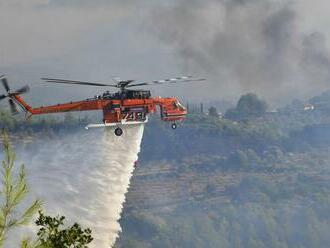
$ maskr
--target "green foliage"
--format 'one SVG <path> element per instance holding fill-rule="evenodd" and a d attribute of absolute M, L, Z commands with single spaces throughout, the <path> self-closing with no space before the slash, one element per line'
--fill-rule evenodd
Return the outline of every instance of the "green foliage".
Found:
<path fill-rule="evenodd" d="M 38 238 L 36 243 L 31 247 L 40 248 L 86 248 L 88 244 L 92 242 L 93 239 L 91 233 L 92 233 L 91 229 L 82 229 L 79 224 L 75 223 L 70 227 L 65 227 L 64 224 L 65 216 L 60 216 L 54 217 L 46 216 L 39 210 L 39 216 L 36 222 L 37 226 L 40 227 L 37 234 Z M 24 247 L 29 247 L 27 241 L 23 244 L 28 246 Z"/>
<path fill-rule="evenodd" d="M 241 96 L 237 104 L 236 108 L 232 109 L 230 109 L 226 112 L 225 117 L 230 119 L 239 120 L 258 117 L 262 116 L 266 113 L 267 107 L 267 103 L 259 98 L 256 94 L 250 93 Z"/>
<path fill-rule="evenodd" d="M 27 195 L 28 191 L 28 187 L 26 181 L 26 175 L 24 165 L 21 166 L 18 175 L 14 174 L 15 157 L 15 153 L 11 147 L 8 135 L 4 130 L 3 132 L 3 136 L 4 158 L 2 162 L 1 177 L 2 186 L 1 187 L 1 195 L 0 218 L 0 247 L 3 247 L 6 238 L 9 231 L 16 227 L 28 224 L 31 219 L 36 212 L 41 208 L 41 204 L 40 200 L 36 200 L 28 207 L 24 210 L 19 212 L 18 208 L 24 201 Z"/>
<path fill-rule="evenodd" d="M 259 99 L 257 95 L 252 93 L 248 93 L 248 94 L 241 96 L 241 97 L 238 102 L 236 107 L 239 112 L 245 112 L 249 114 L 259 115 L 265 113 L 266 109 L 267 109 L 267 105 L 265 101 Z"/>
<path fill-rule="evenodd" d="M 300 248 L 307 247 L 328 247 L 330 226 L 330 190 L 329 175 L 330 115 L 323 110 L 301 111 L 303 103 L 298 101 L 290 108 L 265 115 L 266 104 L 255 95 L 250 94 L 241 97 L 236 107 L 228 111 L 226 115 L 229 119 L 220 119 L 210 115 L 201 115 L 198 106 L 195 111 L 189 111 L 187 118 L 174 133 L 169 127 L 168 123 L 161 122 L 158 117 L 150 118 L 149 126 L 145 129 L 143 145 L 140 156 L 141 166 L 133 182 L 140 185 L 129 195 L 122 221 L 123 233 L 117 247 L 252 247 Z M 55 135 L 71 127 L 79 128 L 68 115 L 63 122 L 38 119 L 26 126 L 6 115 L 8 125 L 12 125 L 18 133 L 29 128 L 32 133 L 41 130 L 56 130 Z"/>
<path fill-rule="evenodd" d="M 232 120 L 214 118 L 208 115 L 190 114 L 187 119 L 174 134 L 156 122 L 146 128 L 141 157 L 147 162 L 142 164 L 134 181 L 141 189 L 130 193 L 124 213 L 125 219 L 122 223 L 123 232 L 117 246 L 126 248 L 129 243 L 133 247 L 238 247 L 255 248 L 260 247 L 289 248 L 328 247 L 330 242 L 330 182 L 330 158 L 329 154 L 330 140 L 330 115 L 324 111 L 282 112 L 265 113 L 265 106 L 254 112 L 243 106 L 254 106 L 245 100 L 240 102 L 235 110 L 243 111 L 239 118 Z M 158 228 L 150 218 L 162 218 L 164 224 L 163 228 Z M 140 213 L 144 213 L 138 220 L 135 216 Z M 163 134 L 159 143 L 159 133 Z M 167 165 L 163 169 L 165 159 Z M 156 162 L 152 156 L 156 156 Z"/>
<path fill-rule="evenodd" d="M 229 157 L 229 159 L 228 163 L 234 168 L 240 168 L 248 166 L 249 159 L 247 155 L 244 151 L 239 150 L 237 151 Z"/>
<path fill-rule="evenodd" d="M 4 128 L 8 130 L 12 133 L 15 133 L 29 135 L 40 135 L 48 137 L 52 137 L 54 134 L 67 131 L 71 131 L 80 130 L 87 125 L 90 121 L 87 116 L 83 116 L 83 118 L 78 118 L 78 114 L 68 113 L 64 115 L 52 115 L 34 116 L 27 120 L 24 116 L 20 115 L 14 116 L 8 111 L 4 110 L 0 106 L 0 129 Z"/>
<path fill-rule="evenodd" d="M 211 106 L 208 111 L 209 111 L 209 116 L 219 118 L 219 115 L 216 108 L 212 106 Z"/>

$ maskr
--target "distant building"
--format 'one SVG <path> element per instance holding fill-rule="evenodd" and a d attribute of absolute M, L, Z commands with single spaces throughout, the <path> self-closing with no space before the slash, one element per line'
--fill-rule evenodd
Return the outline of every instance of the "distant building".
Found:
<path fill-rule="evenodd" d="M 310 111 L 315 109 L 314 105 L 310 104 L 306 104 L 304 107 L 304 111 Z"/>

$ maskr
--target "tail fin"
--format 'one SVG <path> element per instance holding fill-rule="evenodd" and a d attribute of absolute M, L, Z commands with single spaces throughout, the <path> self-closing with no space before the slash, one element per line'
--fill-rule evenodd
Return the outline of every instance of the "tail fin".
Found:
<path fill-rule="evenodd" d="M 15 91 L 12 91 L 9 84 L 7 78 L 4 76 L 6 75 L 1 75 L 0 78 L 0 80 L 6 92 L 5 94 L 1 95 L 0 96 L 0 100 L 2 100 L 8 98 L 8 100 L 10 107 L 11 111 L 13 114 L 17 114 L 18 112 L 16 104 L 17 104 L 24 110 L 31 113 L 33 112 L 31 107 L 26 103 L 25 104 L 24 100 L 19 96 L 30 91 L 28 86 L 24 86 Z"/>
<path fill-rule="evenodd" d="M 32 114 L 34 114 L 33 109 L 33 108 L 24 101 L 23 98 L 18 95 L 13 95 L 12 98 L 23 110 Z"/>

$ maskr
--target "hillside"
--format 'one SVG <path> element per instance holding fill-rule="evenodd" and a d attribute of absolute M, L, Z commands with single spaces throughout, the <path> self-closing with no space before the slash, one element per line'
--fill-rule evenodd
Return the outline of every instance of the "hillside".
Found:
<path fill-rule="evenodd" d="M 312 99 L 315 106 L 322 101 L 324 106 L 311 111 L 303 111 L 296 103 L 277 111 L 239 120 L 223 119 L 205 114 L 191 113 L 185 122 L 181 123 L 176 131 L 171 129 L 169 123 L 163 123 L 157 118 L 151 118 L 145 129 L 139 161 L 132 180 L 121 221 L 122 232 L 115 247 L 250 247 L 328 247 L 330 226 L 330 114 L 323 98 L 326 94 Z M 86 118 L 80 120 L 68 115 L 61 119 L 49 118 L 34 119 L 29 122 L 11 117 L 7 112 L 2 111 L 0 116 L 1 126 L 10 129 L 14 144 L 30 146 L 40 138 L 59 138 L 69 132 L 79 133 L 85 124 L 90 121 Z"/>
<path fill-rule="evenodd" d="M 206 115 L 194 114 L 176 131 L 170 130 L 163 122 L 151 121 L 145 132 L 140 162 L 136 170 L 129 190 L 121 223 L 124 228 L 116 247 L 328 247 L 330 226 L 330 154 L 330 119 L 326 110 L 311 111 L 279 112 L 239 122 L 214 118 Z"/>

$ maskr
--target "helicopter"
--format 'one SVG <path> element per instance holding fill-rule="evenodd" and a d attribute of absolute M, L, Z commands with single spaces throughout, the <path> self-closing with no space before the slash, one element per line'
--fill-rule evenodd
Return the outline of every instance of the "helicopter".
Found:
<path fill-rule="evenodd" d="M 122 127 L 126 125 L 132 125 L 143 124 L 148 121 L 148 114 L 152 114 L 157 112 L 157 106 L 160 110 L 161 121 L 171 122 L 172 130 L 177 128 L 177 122 L 184 120 L 187 114 L 187 109 L 181 104 L 177 98 L 173 97 L 152 97 L 150 90 L 132 89 L 133 87 L 151 85 L 159 85 L 169 83 L 200 81 L 204 81 L 205 79 L 186 76 L 162 80 L 157 80 L 149 82 L 135 83 L 135 80 L 119 80 L 114 83 L 109 84 L 53 78 L 41 78 L 44 82 L 60 84 L 66 84 L 81 85 L 99 87 L 108 87 L 117 88 L 118 92 L 112 93 L 108 90 L 102 94 L 88 99 L 72 102 L 34 108 L 27 104 L 20 95 L 29 92 L 29 86 L 25 86 L 15 91 L 11 91 L 6 77 L 3 74 L 0 79 L 7 93 L 0 96 L 1 101 L 7 97 L 12 114 L 18 114 L 17 104 L 27 114 L 29 119 L 33 115 L 78 111 L 92 111 L 99 110 L 103 111 L 103 122 L 95 124 L 88 124 L 85 128 L 115 127 L 114 134 L 120 137 L 123 133 Z"/>

